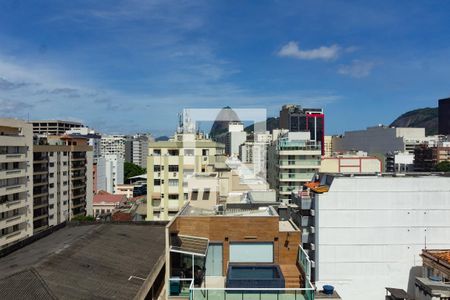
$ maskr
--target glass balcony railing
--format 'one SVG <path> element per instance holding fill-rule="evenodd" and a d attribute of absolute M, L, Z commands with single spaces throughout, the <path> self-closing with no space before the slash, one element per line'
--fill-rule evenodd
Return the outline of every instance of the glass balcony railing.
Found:
<path fill-rule="evenodd" d="M 282 166 L 320 166 L 321 163 L 320 160 L 305 160 L 307 159 L 302 160 L 298 159 L 299 160 L 294 160 L 282 159 L 280 160 L 279 161 L 279 165 Z"/>
<path fill-rule="evenodd" d="M 276 289 L 272 288 L 216 288 L 194 287 L 194 283 L 192 279 L 170 278 L 169 297 L 189 297 L 190 300 L 208 300 L 212 299 L 217 300 L 314 300 L 314 288 L 308 280 L 304 288 L 280 288 Z"/>

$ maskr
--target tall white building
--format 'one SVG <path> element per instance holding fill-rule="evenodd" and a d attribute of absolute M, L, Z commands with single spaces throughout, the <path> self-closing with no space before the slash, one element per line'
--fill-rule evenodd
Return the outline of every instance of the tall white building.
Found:
<path fill-rule="evenodd" d="M 101 137 L 100 152 L 102 157 L 105 157 L 107 155 L 118 155 L 122 159 L 127 162 L 131 162 L 131 138 L 127 136 L 123 135 L 105 135 Z"/>
<path fill-rule="evenodd" d="M 302 188 L 303 184 L 311 180 L 320 167 L 321 161 L 321 146 L 320 142 L 310 140 L 310 132 L 289 132 L 282 135 L 269 146 L 268 151 L 268 181 L 271 187 L 277 190 L 278 201 L 289 203 L 290 201 L 292 192 L 299 192 Z"/>
<path fill-rule="evenodd" d="M 236 158 L 239 154 L 239 148 L 241 144 L 245 143 L 247 138 L 247 134 L 244 130 L 244 125 L 240 122 L 230 122 L 228 126 L 228 132 L 218 135 L 215 139 L 216 141 L 225 145 L 225 153 L 230 156 L 235 156 Z"/>
<path fill-rule="evenodd" d="M 153 142 L 154 140 L 152 136 L 148 134 L 137 134 L 133 136 L 131 144 L 131 162 L 141 167 L 142 168 L 146 168 L 147 166 L 147 162 L 148 148 L 149 142 Z"/>
<path fill-rule="evenodd" d="M 115 187 L 124 183 L 124 159 L 116 155 L 106 155 L 97 159 L 97 192 L 102 190 L 112 194 L 115 190 Z"/>
<path fill-rule="evenodd" d="M 297 221 L 303 232 L 302 241 L 303 247 L 314 262 L 313 279 L 319 288 L 326 283 L 336 287 L 343 299 L 385 299 L 385 287 L 395 287 L 407 290 L 410 294 L 414 294 L 414 279 L 418 270 L 421 274 L 421 249 L 450 249 L 450 176 L 394 176 L 390 175 L 376 176 L 342 176 L 323 175 L 320 179 L 320 183 L 316 185 L 312 184 L 310 194 L 303 192 L 295 201 L 299 207 Z"/>
<path fill-rule="evenodd" d="M 33 234 L 33 198 L 32 151 L 33 143 L 32 126 L 22 121 L 11 119 L 0 119 L 0 249 L 4 248 Z"/>

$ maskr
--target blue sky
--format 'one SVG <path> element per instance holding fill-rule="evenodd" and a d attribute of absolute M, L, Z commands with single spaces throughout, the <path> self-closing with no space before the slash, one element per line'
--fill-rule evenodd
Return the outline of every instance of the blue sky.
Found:
<path fill-rule="evenodd" d="M 326 134 L 332 134 L 382 123 L 388 124 L 400 114 L 411 109 L 437 105 L 437 99 L 450 96 L 450 1 L 182 1 L 160 0 L 136 1 L 33 1 L 1 0 L 0 5 L 0 115 L 33 119 L 52 118 L 79 120 L 103 132 L 124 133 L 151 131 L 154 135 L 171 134 L 176 126 L 178 112 L 185 108 L 216 108 L 228 105 L 234 108 L 267 108 L 270 116 L 277 115 L 282 103 L 324 107 L 326 114 Z"/>

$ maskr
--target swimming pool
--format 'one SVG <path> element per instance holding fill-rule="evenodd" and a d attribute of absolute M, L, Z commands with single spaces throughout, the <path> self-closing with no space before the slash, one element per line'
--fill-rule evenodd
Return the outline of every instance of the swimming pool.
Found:
<path fill-rule="evenodd" d="M 280 269 L 278 265 L 238 265 L 230 264 L 228 268 L 226 283 L 226 288 L 284 288 L 285 286 L 284 278 Z"/>

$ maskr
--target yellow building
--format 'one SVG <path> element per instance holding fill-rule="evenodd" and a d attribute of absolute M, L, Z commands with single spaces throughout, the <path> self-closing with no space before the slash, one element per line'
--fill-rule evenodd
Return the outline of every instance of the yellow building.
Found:
<path fill-rule="evenodd" d="M 214 164 L 216 161 L 216 156 L 222 156 L 224 153 L 224 145 L 204 138 L 201 136 L 191 133 L 176 134 L 172 140 L 149 143 L 147 163 L 147 220 L 168 220 L 178 212 L 188 198 L 188 187 L 185 179 L 195 174 L 210 172 L 214 170 Z"/>

